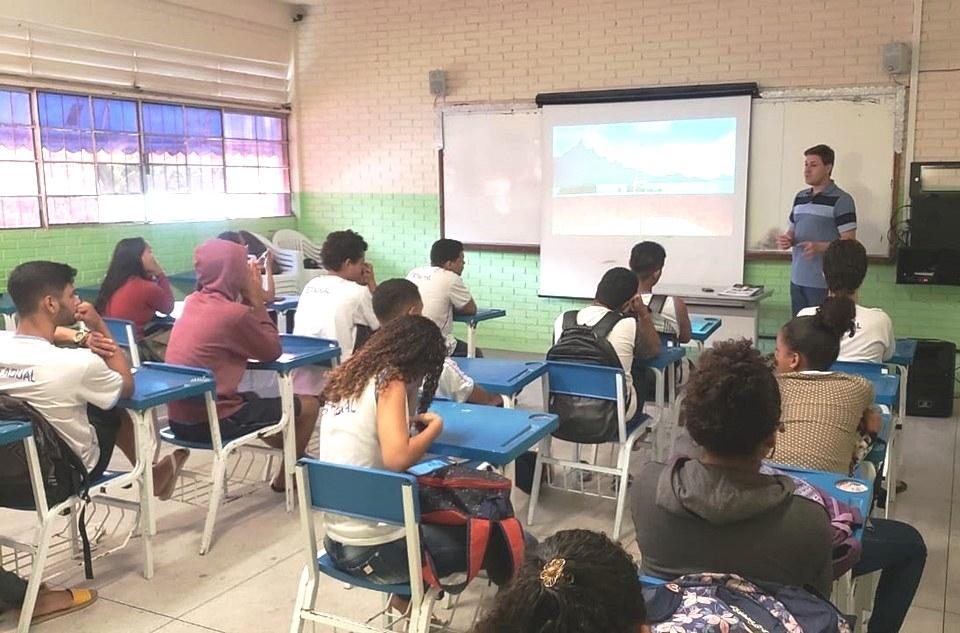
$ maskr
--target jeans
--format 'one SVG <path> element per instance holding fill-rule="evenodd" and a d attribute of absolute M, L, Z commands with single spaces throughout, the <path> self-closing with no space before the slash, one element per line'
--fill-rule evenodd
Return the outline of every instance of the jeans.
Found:
<path fill-rule="evenodd" d="M 867 629 L 868 633 L 894 633 L 899 631 L 916 592 L 924 569 L 927 552 L 923 538 L 917 530 L 904 522 L 882 519 L 870 519 L 864 532 L 862 557 L 853 569 L 853 575 L 857 576 L 880 570 L 881 574 L 875 595 L 873 611 Z"/>
<path fill-rule="evenodd" d="M 374 546 L 354 546 L 342 544 L 325 537 L 324 546 L 337 568 L 350 574 L 376 584 L 403 584 L 410 583 L 405 538 Z M 450 526 L 423 524 L 421 528 L 421 543 L 430 553 L 439 577 L 443 578 L 458 572 L 465 573 L 468 568 L 467 559 L 466 530 L 465 526 Z M 493 529 L 482 566 L 492 581 L 499 586 L 506 583 L 512 575 L 512 562 L 499 532 Z"/>
<path fill-rule="evenodd" d="M 807 307 L 816 306 L 820 306 L 826 298 L 827 294 L 827 289 L 795 285 L 792 281 L 790 286 L 791 296 L 792 312 L 791 317 L 795 316 L 801 310 Z"/>
<path fill-rule="evenodd" d="M 0 569 L 0 603 L 4 604 L 11 607 L 19 608 L 22 604 L 25 597 L 27 586 L 27 582 L 14 573 Z"/>

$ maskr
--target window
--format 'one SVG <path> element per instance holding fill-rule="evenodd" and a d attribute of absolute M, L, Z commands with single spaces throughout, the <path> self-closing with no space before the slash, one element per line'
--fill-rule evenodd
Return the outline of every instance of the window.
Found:
<path fill-rule="evenodd" d="M 0 90 L 0 228 L 40 226 L 44 210 L 48 225 L 134 221 L 172 221 L 285 215 L 291 213 L 286 119 L 282 116 L 229 111 L 217 108 L 41 91 Z M 30 105 L 35 94 L 39 137 L 39 171 Z"/>
<path fill-rule="evenodd" d="M 283 215 L 289 213 L 289 184 L 288 147 L 285 120 L 279 117 L 232 112 L 224 112 L 224 142 L 226 169 L 226 190 L 235 209 L 244 217 L 251 217 L 269 212 L 272 215 Z"/>
<path fill-rule="evenodd" d="M 144 220 L 138 128 L 136 114 L 136 102 L 123 100 L 40 92 L 38 98 L 41 146 L 47 203 L 48 224 L 94 223 Z"/>
<path fill-rule="evenodd" d="M 41 227 L 40 202 L 31 110 L 30 93 L 22 91 L 0 90 L 0 228 Z"/>

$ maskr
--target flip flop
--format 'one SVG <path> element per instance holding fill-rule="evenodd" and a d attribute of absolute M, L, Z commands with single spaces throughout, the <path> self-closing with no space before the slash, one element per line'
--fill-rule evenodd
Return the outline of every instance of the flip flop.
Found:
<path fill-rule="evenodd" d="M 72 599 L 72 605 L 67 608 L 32 618 L 32 624 L 35 625 L 72 613 L 82 610 L 88 607 L 98 599 L 98 594 L 96 590 L 78 589 L 70 588 L 66 590 L 71 593 Z"/>
<path fill-rule="evenodd" d="M 178 479 L 185 463 L 189 457 L 190 451 L 185 448 L 177 448 L 170 456 L 173 462 L 173 475 L 165 487 L 161 490 L 157 491 L 157 498 L 161 500 L 169 500 L 172 496 L 175 490 Z"/>

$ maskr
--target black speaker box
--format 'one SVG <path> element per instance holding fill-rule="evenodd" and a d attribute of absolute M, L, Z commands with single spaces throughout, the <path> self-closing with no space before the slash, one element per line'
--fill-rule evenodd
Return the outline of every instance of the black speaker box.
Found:
<path fill-rule="evenodd" d="M 956 345 L 950 342 L 937 340 L 919 340 L 914 361 L 909 370 L 906 411 L 908 415 L 932 417 L 950 417 L 953 412 L 953 405 L 956 369 Z"/>

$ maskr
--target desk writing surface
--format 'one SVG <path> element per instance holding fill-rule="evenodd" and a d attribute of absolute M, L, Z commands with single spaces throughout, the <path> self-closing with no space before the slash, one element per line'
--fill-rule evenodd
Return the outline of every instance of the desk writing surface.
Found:
<path fill-rule="evenodd" d="M 875 403 L 886 406 L 893 408 L 899 395 L 899 376 L 892 374 L 885 374 L 883 375 L 863 376 L 873 384 L 875 396 Z"/>
<path fill-rule="evenodd" d="M 900 338 L 902 339 L 896 339 L 896 346 L 894 354 L 887 362 L 898 365 L 907 366 L 912 364 L 916 353 L 918 341 L 914 339 Z"/>
<path fill-rule="evenodd" d="M 840 501 L 859 510 L 861 518 L 865 521 L 869 515 L 873 497 L 873 485 L 868 481 L 834 473 L 819 471 L 774 463 L 765 463 L 765 466 L 771 467 L 802 480 L 818 488 Z M 850 482 L 858 483 L 864 490 L 855 492 L 838 487 L 838 483 L 843 486 L 851 485 Z M 862 540 L 862 527 L 855 531 L 854 536 Z"/>
<path fill-rule="evenodd" d="M 480 358 L 459 358 L 451 358 L 464 373 L 485 389 L 494 393 L 511 396 L 517 393 L 527 385 L 547 373 L 547 363 L 542 361 L 520 361 Z"/>
<path fill-rule="evenodd" d="M 637 364 L 648 368 L 661 370 L 680 361 L 685 355 L 685 348 L 678 346 L 665 346 L 662 347 L 659 355 L 653 358 L 647 359 L 638 359 Z"/>
<path fill-rule="evenodd" d="M 264 361 L 248 360 L 247 369 L 271 370 L 284 373 L 296 368 L 309 365 L 323 364 L 340 357 L 341 351 L 337 341 L 319 338 L 304 336 L 281 334 L 282 353 L 275 361 Z"/>
<path fill-rule="evenodd" d="M 467 325 L 473 326 L 480 322 L 487 320 L 503 317 L 506 315 L 506 311 L 502 309 L 490 308 L 486 308 L 482 309 L 478 309 L 477 313 L 473 315 L 454 315 L 454 321 L 469 324 Z"/>
<path fill-rule="evenodd" d="M 676 284 L 661 284 L 656 285 L 655 294 L 681 297 L 691 303 L 699 304 L 703 301 L 715 302 L 719 304 L 736 305 L 747 305 L 756 304 L 772 295 L 774 290 L 766 289 L 751 297 L 732 297 L 719 294 L 725 287 L 716 287 L 710 286 L 712 292 L 705 291 L 703 286 Z"/>
<path fill-rule="evenodd" d="M 691 316 L 692 340 L 705 341 L 722 326 L 722 319 L 715 317 Z"/>
<path fill-rule="evenodd" d="M 427 452 L 435 454 L 485 461 L 498 466 L 509 464 L 558 427 L 560 418 L 552 414 L 444 401 L 434 401 L 429 410 L 443 417 L 444 423 L 442 433 L 431 445 Z"/>
<path fill-rule="evenodd" d="M 118 401 L 118 406 L 128 409 L 144 410 L 173 401 L 197 396 L 215 390 L 216 384 L 209 370 L 158 363 L 146 363 L 135 370 L 133 375 L 135 388 L 133 396 Z"/>
<path fill-rule="evenodd" d="M 14 420 L 0 420 L 0 446 L 5 445 L 22 440 L 32 435 L 32 426 L 29 422 Z"/>

